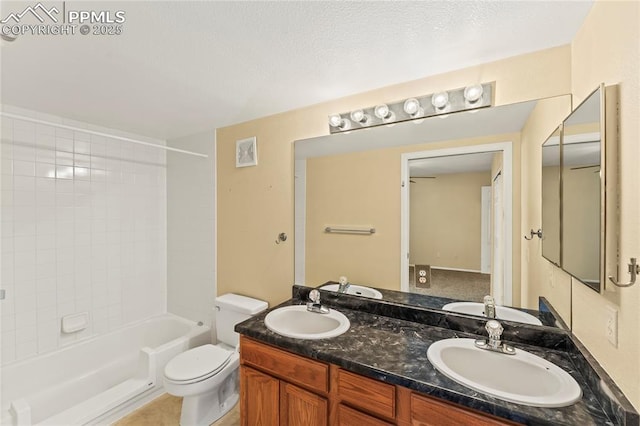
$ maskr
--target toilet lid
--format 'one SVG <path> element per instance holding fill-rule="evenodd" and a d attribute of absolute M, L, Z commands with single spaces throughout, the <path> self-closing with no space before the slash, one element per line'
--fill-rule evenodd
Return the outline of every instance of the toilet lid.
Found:
<path fill-rule="evenodd" d="M 165 376 L 169 379 L 175 381 L 190 381 L 205 376 L 214 374 L 226 366 L 233 352 L 211 344 L 207 344 L 186 351 L 178 355 L 166 364 L 165 371 Z"/>

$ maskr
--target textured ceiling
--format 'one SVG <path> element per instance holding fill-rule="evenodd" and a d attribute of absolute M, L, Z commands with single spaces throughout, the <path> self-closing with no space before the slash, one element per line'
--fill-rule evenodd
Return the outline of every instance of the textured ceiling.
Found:
<path fill-rule="evenodd" d="M 68 2 L 67 8 L 95 10 L 125 10 L 124 34 L 116 36 L 22 36 L 12 43 L 3 42 L 0 50 L 2 103 L 19 106 L 164 139 L 190 134 L 393 84 L 533 51 L 569 43 L 592 6 L 592 1 L 490 1 L 354 2 L 195 2 L 188 1 L 154 2 Z M 2 1 L 2 18 L 31 4 Z"/>

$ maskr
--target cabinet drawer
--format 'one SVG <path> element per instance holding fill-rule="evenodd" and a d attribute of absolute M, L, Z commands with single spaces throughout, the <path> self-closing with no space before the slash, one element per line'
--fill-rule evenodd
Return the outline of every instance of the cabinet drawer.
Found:
<path fill-rule="evenodd" d="M 351 426 L 355 425 L 362 426 L 392 426 L 393 424 L 381 420 L 356 410 L 342 404 L 340 404 L 338 408 L 338 426 Z"/>
<path fill-rule="evenodd" d="M 329 368 L 327 364 L 312 360 L 266 345 L 256 342 L 241 335 L 241 363 L 251 365 L 289 382 L 314 390 L 327 393 L 328 389 Z"/>
<path fill-rule="evenodd" d="M 372 379 L 360 376 L 343 370 L 338 370 L 338 394 L 340 399 L 355 407 L 360 408 L 367 412 L 389 418 L 395 418 L 395 402 L 396 398 L 395 391 L 395 386 L 391 385 Z"/>
<path fill-rule="evenodd" d="M 473 412 L 453 404 L 439 401 L 418 395 L 412 393 L 411 398 L 411 424 L 415 426 L 457 426 L 461 425 L 478 426 L 485 426 L 516 425 L 508 420 L 503 420 L 486 414 Z"/>

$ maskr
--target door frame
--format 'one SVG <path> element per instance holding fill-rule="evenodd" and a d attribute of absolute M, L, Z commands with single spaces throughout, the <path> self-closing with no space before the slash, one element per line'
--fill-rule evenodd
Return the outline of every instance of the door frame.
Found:
<path fill-rule="evenodd" d="M 401 210 L 400 273 L 401 291 L 409 292 L 409 227 L 410 223 L 409 188 L 409 161 L 414 159 L 478 153 L 493 151 L 503 151 L 503 163 L 502 170 L 504 187 L 504 226 L 505 230 L 504 241 L 504 304 L 511 306 L 513 302 L 512 298 L 513 272 L 513 145 L 511 141 L 493 143 L 404 153 L 401 156 Z"/>

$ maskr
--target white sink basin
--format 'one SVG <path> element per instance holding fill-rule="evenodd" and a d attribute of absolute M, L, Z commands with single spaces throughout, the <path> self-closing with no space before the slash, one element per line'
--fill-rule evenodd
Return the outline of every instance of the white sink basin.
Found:
<path fill-rule="evenodd" d="M 535 325 L 542 325 L 542 322 L 537 318 L 525 312 L 512 308 L 501 306 L 496 306 L 496 319 L 500 320 L 513 321 Z M 484 304 L 475 302 L 453 302 L 443 306 L 443 310 L 479 316 L 484 316 Z"/>
<path fill-rule="evenodd" d="M 312 340 L 336 337 L 347 331 L 350 327 L 350 322 L 346 316 L 334 309 L 330 309 L 330 313 L 324 314 L 307 311 L 306 305 L 297 305 L 293 306 L 288 306 L 276 309 L 268 313 L 264 321 L 267 328 L 272 331 L 283 336 L 300 339 L 308 339 Z"/>
<path fill-rule="evenodd" d="M 348 288 L 346 293 L 352 295 L 356 295 L 376 299 L 382 299 L 382 294 L 378 290 L 363 286 L 355 285 L 351 284 Z M 320 287 L 320 289 L 334 292 L 338 292 L 338 284 L 328 284 Z"/>
<path fill-rule="evenodd" d="M 461 339 L 441 339 L 430 346 L 427 353 L 429 360 L 437 370 L 457 382 L 472 389 L 510 402 L 537 407 L 561 407 L 571 405 L 580 399 L 582 394 L 581 389 L 575 380 L 566 372 L 551 362 L 530 353 L 516 348 L 516 355 L 509 355 L 478 348 L 474 344 L 474 339 Z"/>

